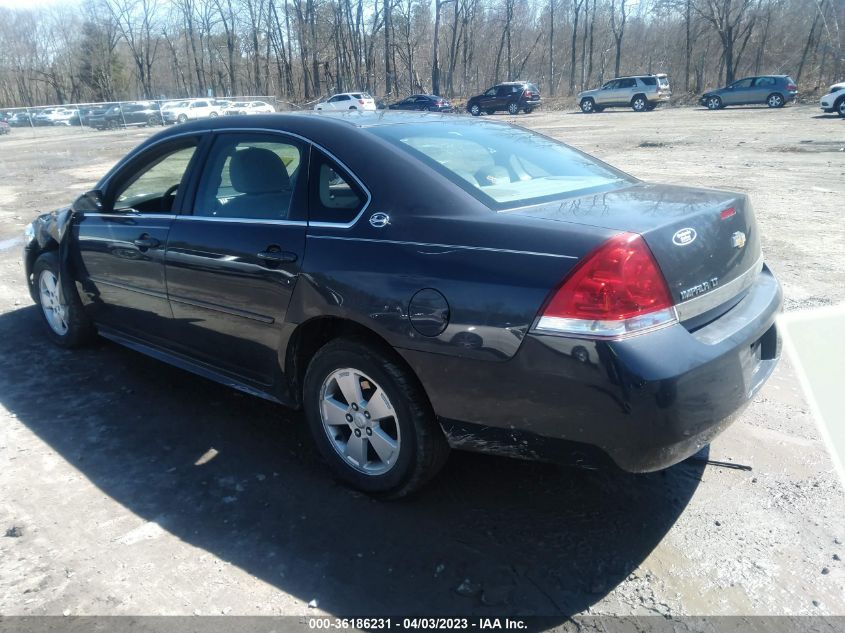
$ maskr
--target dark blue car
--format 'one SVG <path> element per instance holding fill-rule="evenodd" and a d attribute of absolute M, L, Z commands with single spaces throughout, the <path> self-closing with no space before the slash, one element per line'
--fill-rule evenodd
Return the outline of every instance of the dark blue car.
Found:
<path fill-rule="evenodd" d="M 546 136 L 514 126 L 439 114 L 357 114 L 339 116 L 289 115 L 230 116 L 188 123 L 156 134 L 130 153 L 71 207 L 39 217 L 26 231 L 25 275 L 50 339 L 71 348 L 99 335 L 234 388 L 305 411 L 316 444 L 336 476 L 368 494 L 397 497 L 415 490 L 438 472 L 451 448 L 642 472 L 663 469 L 697 452 L 737 417 L 772 372 L 781 352 L 775 319 L 781 304 L 781 288 L 762 258 L 758 225 L 746 194 L 645 183 Z"/>

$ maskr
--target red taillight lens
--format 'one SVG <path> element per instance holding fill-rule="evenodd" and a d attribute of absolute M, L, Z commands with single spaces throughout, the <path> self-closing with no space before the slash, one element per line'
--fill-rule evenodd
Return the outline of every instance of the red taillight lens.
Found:
<path fill-rule="evenodd" d="M 640 235 L 625 233 L 612 238 L 586 257 L 567 277 L 545 306 L 536 330 L 560 333 L 604 337 L 618 337 L 677 322 L 677 317 L 667 284 L 651 252 Z"/>
<path fill-rule="evenodd" d="M 359 98 L 358 103 L 363 105 L 366 102 L 362 99 L 360 99 Z"/>
<path fill-rule="evenodd" d="M 793 84 L 788 84 L 787 86 L 787 90 L 792 91 L 797 91 L 797 86 Z"/>
<path fill-rule="evenodd" d="M 734 207 L 730 207 L 721 211 L 720 216 L 720 218 L 724 220 L 733 216 L 736 215 L 736 211 Z"/>

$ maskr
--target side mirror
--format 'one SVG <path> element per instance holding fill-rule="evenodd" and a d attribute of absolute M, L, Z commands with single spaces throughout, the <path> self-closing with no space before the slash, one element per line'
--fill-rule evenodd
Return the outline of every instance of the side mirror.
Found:
<path fill-rule="evenodd" d="M 99 190 L 91 190 L 79 196 L 72 204 L 72 210 L 75 212 L 79 212 L 83 213 L 87 212 L 96 213 L 102 212 L 103 208 L 103 193 Z"/>

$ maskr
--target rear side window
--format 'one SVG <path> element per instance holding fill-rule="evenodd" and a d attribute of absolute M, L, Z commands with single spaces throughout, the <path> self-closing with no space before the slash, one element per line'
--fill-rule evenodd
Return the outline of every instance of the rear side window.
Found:
<path fill-rule="evenodd" d="M 649 86 L 656 86 L 657 84 L 657 79 L 654 77 L 643 77 L 639 79 L 644 85 Z"/>
<path fill-rule="evenodd" d="M 286 220 L 291 218 L 291 205 L 302 160 L 302 150 L 298 142 L 274 135 L 254 135 L 226 134 L 216 140 L 206 165 L 196 198 L 194 216 L 240 219 Z"/>
<path fill-rule="evenodd" d="M 373 133 L 386 139 L 440 173 L 491 208 L 498 210 L 613 189 L 632 182 L 629 177 L 563 144 L 542 135 L 518 128 L 504 128 L 495 124 L 456 125 L 439 123 L 438 124 L 394 125 L 374 128 Z"/>
<path fill-rule="evenodd" d="M 756 87 L 770 87 L 776 85 L 776 81 L 774 77 L 759 77 L 755 80 L 754 85 Z"/>
<path fill-rule="evenodd" d="M 353 177 L 336 163 L 318 150 L 313 149 L 309 176 L 309 222 L 345 224 L 353 221 L 364 207 L 368 199 L 365 193 Z"/>

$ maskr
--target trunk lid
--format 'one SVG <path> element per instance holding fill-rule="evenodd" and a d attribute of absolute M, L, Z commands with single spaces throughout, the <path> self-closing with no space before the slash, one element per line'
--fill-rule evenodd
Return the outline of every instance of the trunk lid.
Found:
<path fill-rule="evenodd" d="M 727 303 L 745 290 L 759 271 L 761 250 L 756 221 L 747 197 L 743 194 L 684 187 L 640 183 L 618 190 L 509 211 L 514 214 L 641 234 L 651 250 L 668 284 L 672 298 L 677 306 L 711 294 L 719 299 L 708 310 Z M 704 310 L 680 312 L 695 317 Z"/>

